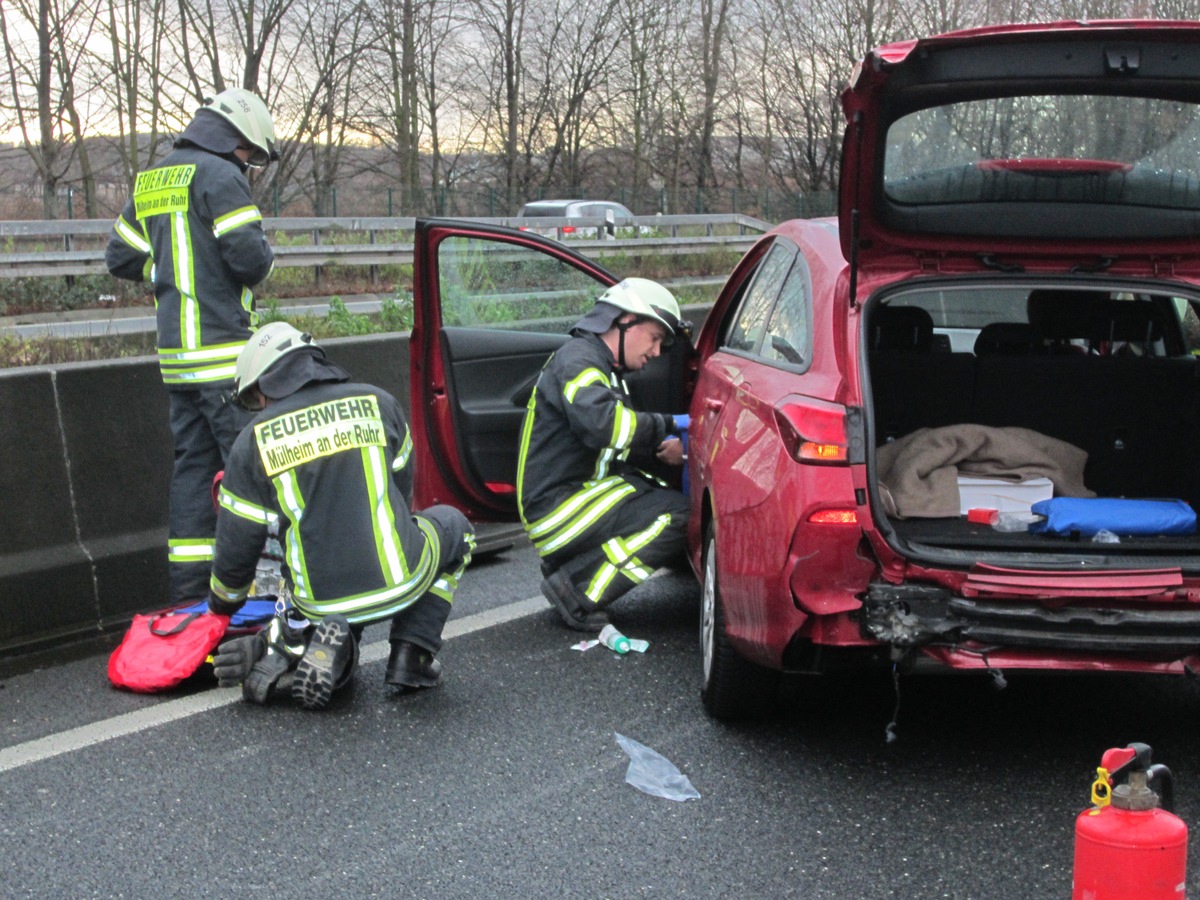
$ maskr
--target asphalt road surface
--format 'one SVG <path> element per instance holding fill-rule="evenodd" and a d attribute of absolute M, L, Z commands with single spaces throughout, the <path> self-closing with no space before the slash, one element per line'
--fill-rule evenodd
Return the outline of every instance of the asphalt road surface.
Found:
<path fill-rule="evenodd" d="M 5 677 L 0 687 L 0 897 L 527 897 L 1064 898 L 1070 896 L 1074 823 L 1103 749 L 1144 740 L 1175 773 L 1177 812 L 1188 822 L 1200 822 L 1199 695 L 1191 682 L 1128 677 L 1009 675 L 1004 691 L 976 676 L 903 678 L 896 742 L 883 739 L 897 700 L 887 674 L 830 680 L 818 692 L 801 679 L 788 684 L 777 718 L 733 727 L 708 720 L 699 703 L 698 590 L 689 573 L 660 574 L 617 604 L 613 615 L 626 634 L 650 641 L 648 652 L 620 658 L 601 646 L 582 653 L 538 593 L 537 559 L 525 546 L 475 564 L 462 583 L 444 652 L 446 684 L 422 695 L 392 695 L 382 683 L 386 646 L 383 626 L 370 627 L 356 684 L 322 713 L 308 713 L 285 701 L 261 708 L 242 704 L 239 692 L 205 685 L 172 695 L 136 696 L 107 687 L 103 652 Z M 642 793 L 624 782 L 629 761 L 615 741 L 619 732 L 671 759 L 700 793 L 700 799 L 680 803 Z M 1192 865 L 1188 893 L 1200 897 L 1200 866 Z"/>

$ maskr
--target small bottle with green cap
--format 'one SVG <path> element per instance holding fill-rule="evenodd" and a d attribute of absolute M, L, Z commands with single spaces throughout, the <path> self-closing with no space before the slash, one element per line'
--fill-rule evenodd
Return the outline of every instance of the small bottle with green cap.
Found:
<path fill-rule="evenodd" d="M 610 624 L 604 627 L 599 634 L 599 639 L 605 646 L 619 654 L 623 655 L 629 652 L 630 648 L 630 642 L 628 638 L 621 633 L 613 626 Z"/>

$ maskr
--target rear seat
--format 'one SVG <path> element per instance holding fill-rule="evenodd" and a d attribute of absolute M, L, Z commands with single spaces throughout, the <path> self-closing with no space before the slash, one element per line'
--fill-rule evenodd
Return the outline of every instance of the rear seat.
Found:
<path fill-rule="evenodd" d="M 945 352 L 948 344 L 934 341 L 932 318 L 926 310 L 916 307 L 881 306 L 872 314 L 870 329 L 870 362 L 877 436 L 877 442 L 890 440 L 921 427 L 938 427 L 967 421 L 971 413 L 974 360 L 971 354 Z"/>
<path fill-rule="evenodd" d="M 926 329 L 910 311 L 879 309 L 873 320 L 871 367 L 878 443 L 922 428 L 968 423 L 1029 428 L 1079 446 L 1089 453 L 1084 483 L 1102 496 L 1180 497 L 1200 502 L 1200 426 L 1197 361 L 1192 357 L 1095 356 L 1080 339 L 1126 341 L 1149 333 L 1151 341 L 1160 338 L 1161 325 L 1131 321 L 1136 304 L 1113 302 L 1114 324 L 1096 326 L 1094 298 L 1077 295 L 1059 301 L 1056 315 L 1038 315 L 1031 302 L 1030 318 L 1038 324 L 996 323 L 983 328 L 976 342 L 977 355 L 924 352 L 925 340 L 911 335 L 912 328 Z"/>

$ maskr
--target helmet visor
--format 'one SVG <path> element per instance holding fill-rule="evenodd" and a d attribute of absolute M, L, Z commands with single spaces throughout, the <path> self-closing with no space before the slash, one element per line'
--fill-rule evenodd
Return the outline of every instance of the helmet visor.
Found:
<path fill-rule="evenodd" d="M 267 150 L 247 143 L 240 148 L 249 151 L 249 155 L 246 161 L 247 165 L 256 168 L 264 168 L 271 162 L 278 159 L 278 154 L 275 150 L 273 144 Z"/>
<path fill-rule="evenodd" d="M 658 306 L 651 306 L 654 312 L 668 327 L 670 332 L 669 341 L 672 342 L 676 333 L 680 330 L 680 321 L 678 316 L 673 312 Z"/>

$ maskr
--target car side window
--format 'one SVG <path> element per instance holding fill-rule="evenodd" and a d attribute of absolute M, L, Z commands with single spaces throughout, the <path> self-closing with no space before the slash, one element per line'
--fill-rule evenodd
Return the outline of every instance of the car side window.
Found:
<path fill-rule="evenodd" d="M 438 270 L 443 324 L 449 326 L 496 328 L 542 331 L 567 331 L 576 320 L 591 308 L 604 286 L 591 276 L 561 259 L 536 250 L 516 246 L 508 242 L 453 236 L 438 244 Z"/>
<path fill-rule="evenodd" d="M 760 265 L 733 318 L 723 346 L 726 349 L 754 353 L 766 329 L 768 317 L 795 255 L 795 250 L 778 242 L 767 253 Z"/>
<path fill-rule="evenodd" d="M 807 366 L 811 359 L 810 303 L 811 293 L 811 283 L 807 266 L 800 254 L 796 254 L 794 262 L 781 288 L 778 299 L 769 319 L 764 340 L 759 352 L 765 359 L 781 361 L 794 366 Z"/>

